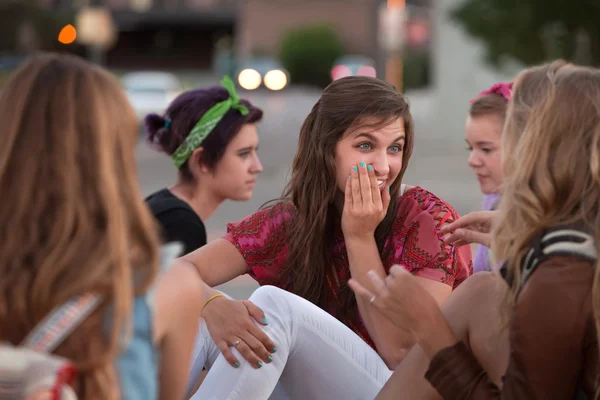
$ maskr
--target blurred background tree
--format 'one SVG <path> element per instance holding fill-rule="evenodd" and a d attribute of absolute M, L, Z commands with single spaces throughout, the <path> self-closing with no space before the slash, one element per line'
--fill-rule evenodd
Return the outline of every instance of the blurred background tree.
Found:
<path fill-rule="evenodd" d="M 419 89 L 424 88 L 430 85 L 431 67 L 431 58 L 429 49 L 422 49 L 407 47 L 403 53 L 403 71 L 402 75 L 403 81 L 403 91 L 414 89 Z"/>
<path fill-rule="evenodd" d="M 58 13 L 40 9 L 34 0 L 0 0 L 0 54 L 22 55 L 39 50 L 57 50 L 61 46 L 57 39 L 61 28 L 73 21 L 73 15 L 69 13 Z"/>
<path fill-rule="evenodd" d="M 463 25 L 468 34 L 482 41 L 486 48 L 486 60 L 497 66 L 508 58 L 512 58 L 527 65 L 538 64 L 552 59 L 563 58 L 584 65 L 600 66 L 600 0 L 466 0 L 463 4 L 452 11 L 451 18 Z"/>
<path fill-rule="evenodd" d="M 309 25 L 290 30 L 284 35 L 281 41 L 279 51 L 279 59 L 290 74 L 293 83 L 315 85 L 321 87 L 327 86 L 331 81 L 330 71 L 336 59 L 345 54 L 345 49 L 337 33 L 328 25 Z"/>
<path fill-rule="evenodd" d="M 0 87 L 4 84 L 10 71 L 17 67 L 29 54 L 38 51 L 52 51 L 65 47 L 58 42 L 59 33 L 63 26 L 72 23 L 74 16 L 67 13 L 48 12 L 40 9 L 34 0 L 0 0 Z"/>

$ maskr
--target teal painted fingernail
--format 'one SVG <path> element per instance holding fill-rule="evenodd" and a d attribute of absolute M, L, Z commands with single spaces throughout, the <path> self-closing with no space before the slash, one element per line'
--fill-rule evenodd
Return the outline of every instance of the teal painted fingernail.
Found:
<path fill-rule="evenodd" d="M 363 161 L 364 162 L 360 162 L 360 166 L 364 168 L 366 165 L 367 164 Z"/>
<path fill-rule="evenodd" d="M 372 171 L 373 169 L 372 165 L 368 165 L 368 171 Z"/>
<path fill-rule="evenodd" d="M 272 350 L 272 353 L 274 353 L 278 350 L 277 349 L 275 346 Z"/>
<path fill-rule="evenodd" d="M 271 356 L 270 356 L 269 355 L 267 360 L 270 364 L 273 360 Z"/>
<path fill-rule="evenodd" d="M 263 364 L 260 360 L 257 364 L 257 368 L 260 368 L 264 365 Z"/>
<path fill-rule="evenodd" d="M 262 323 L 265 325 L 269 324 L 268 323 L 268 321 L 266 317 L 263 317 L 262 319 Z"/>
<path fill-rule="evenodd" d="M 239 362 L 235 362 L 234 366 L 235 368 L 239 368 L 240 367 L 240 363 Z"/>
<path fill-rule="evenodd" d="M 355 165 L 353 168 L 354 173 L 355 172 L 359 171 L 358 170 L 358 169 Z"/>
<path fill-rule="evenodd" d="M 388 186 L 387 188 L 388 194 L 390 191 L 390 186 Z"/>

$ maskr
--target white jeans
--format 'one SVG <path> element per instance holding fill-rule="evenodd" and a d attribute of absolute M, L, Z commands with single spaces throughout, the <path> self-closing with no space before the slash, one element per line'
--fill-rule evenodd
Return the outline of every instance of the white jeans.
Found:
<path fill-rule="evenodd" d="M 193 395 L 192 400 L 224 400 L 228 399 L 259 400 L 303 399 L 320 400 L 344 399 L 369 400 L 374 398 L 392 374 L 382 359 L 373 349 L 351 330 L 329 314 L 301 297 L 272 286 L 261 286 L 249 299 L 265 312 L 269 324 L 262 328 L 276 345 L 277 351 L 272 355 L 273 361 L 258 369 L 246 362 L 236 348 L 231 349 L 242 365 L 237 369 L 228 364 L 212 340 L 203 322 L 197 340 L 189 382 L 196 382 L 204 366 L 210 371 L 198 391 Z"/>

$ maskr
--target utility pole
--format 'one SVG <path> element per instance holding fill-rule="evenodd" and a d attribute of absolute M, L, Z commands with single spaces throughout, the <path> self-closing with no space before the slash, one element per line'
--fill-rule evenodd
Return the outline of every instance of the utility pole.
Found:
<path fill-rule="evenodd" d="M 406 7 L 405 0 L 383 0 L 377 4 L 378 12 L 378 41 L 379 55 L 377 61 L 377 76 L 384 79 L 395 86 L 397 90 L 402 91 L 403 85 L 403 57 L 404 37 L 406 14 Z"/>
<path fill-rule="evenodd" d="M 383 32 L 382 31 L 382 10 L 386 5 L 386 0 L 372 0 L 372 13 L 374 32 L 373 34 L 375 66 L 377 78 L 385 80 L 386 66 L 385 68 L 386 60 L 386 53 L 382 41 Z"/>

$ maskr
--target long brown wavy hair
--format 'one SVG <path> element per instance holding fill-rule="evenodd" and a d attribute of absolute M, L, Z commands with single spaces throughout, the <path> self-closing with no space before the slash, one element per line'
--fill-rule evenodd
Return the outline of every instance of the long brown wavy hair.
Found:
<path fill-rule="evenodd" d="M 283 202 L 291 202 L 295 210 L 291 221 L 286 225 L 289 250 L 288 262 L 281 273 L 289 284 L 289 290 L 323 308 L 326 304 L 326 275 L 333 268 L 330 254 L 335 226 L 340 224 L 340 215 L 333 203 L 339 191 L 336 181 L 335 154 L 336 145 L 349 130 L 368 124 L 368 128 L 378 129 L 402 118 L 405 130 L 406 140 L 403 152 L 403 166 L 397 178 L 390 187 L 391 194 L 398 192 L 413 149 L 414 135 L 413 123 L 406 98 L 391 85 L 381 80 L 365 77 L 347 77 L 335 81 L 326 88 L 301 127 L 297 152 L 294 159 L 290 179 L 281 198 Z M 374 233 L 380 253 L 385 253 L 384 245 L 391 232 L 398 200 L 396 196 L 392 196 L 386 216 Z M 341 305 L 342 317 L 352 317 L 357 307 L 354 295 L 344 281 L 338 300 Z"/>
<path fill-rule="evenodd" d="M 134 151 L 138 133 L 136 118 L 118 82 L 106 72 L 80 59 L 65 55 L 42 54 L 33 57 L 17 70 L 7 82 L 0 96 L 0 191 L 3 197 L 0 215 L 0 340 L 17 345 L 54 308 L 74 296 L 87 293 L 97 293 L 104 297 L 104 303 L 81 324 L 54 353 L 75 361 L 80 370 L 75 390 L 81 399 L 117 399 L 119 383 L 112 365 L 119 349 L 118 343 L 130 326 L 134 295 L 144 292 L 155 278 L 158 265 L 158 240 L 155 225 L 140 196 L 136 175 Z M 106 318 L 109 305 L 112 311 L 111 318 Z"/>
<path fill-rule="evenodd" d="M 521 275 L 520 263 L 531 244 L 532 240 L 546 229 L 557 225 L 577 225 L 589 230 L 595 236 L 597 249 L 600 249 L 600 70 L 576 66 L 561 61 L 551 64 L 526 70 L 517 77 L 504 134 L 503 150 L 505 177 L 503 195 L 500 206 L 498 224 L 494 227 L 492 249 L 497 259 L 507 260 L 509 280 L 513 282 L 509 303 L 514 304 Z M 596 331 L 600 344 L 600 261 L 596 266 L 592 292 Z"/>

